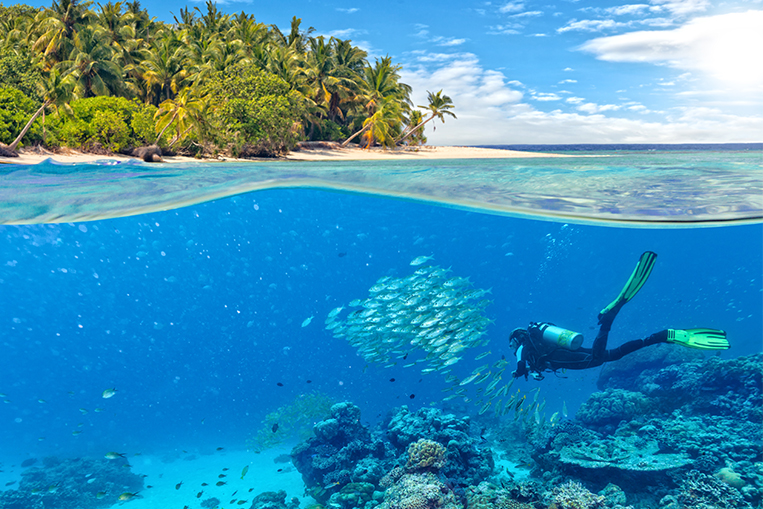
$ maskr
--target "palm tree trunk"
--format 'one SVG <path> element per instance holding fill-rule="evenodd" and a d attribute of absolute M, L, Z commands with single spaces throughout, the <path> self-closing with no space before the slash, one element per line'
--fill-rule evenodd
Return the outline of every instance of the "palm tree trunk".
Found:
<path fill-rule="evenodd" d="M 173 145 L 188 133 L 194 126 L 190 125 L 182 134 L 178 134 L 171 142 L 168 146 L 169 149 L 171 149 Z"/>
<path fill-rule="evenodd" d="M 171 119 L 168 123 L 162 130 L 157 137 L 155 142 L 154 145 L 157 145 L 167 129 L 171 126 L 178 114 L 177 110 L 173 115 Z"/>
<path fill-rule="evenodd" d="M 434 118 L 436 118 L 434 114 L 427 119 L 422 122 L 413 128 L 404 133 L 401 137 L 396 140 L 395 141 L 396 144 L 402 142 L 412 134 L 422 127 L 428 122 Z"/>
<path fill-rule="evenodd" d="M 17 147 L 21 140 L 31 127 L 33 123 L 44 110 L 52 101 L 46 100 L 42 105 L 27 123 L 18 136 L 11 144 L 8 149 L 15 151 Z"/>
<path fill-rule="evenodd" d="M 360 130 L 351 136 L 341 144 L 342 148 L 346 147 L 349 143 L 349 142 L 372 126 L 372 122 L 370 122 Z"/>

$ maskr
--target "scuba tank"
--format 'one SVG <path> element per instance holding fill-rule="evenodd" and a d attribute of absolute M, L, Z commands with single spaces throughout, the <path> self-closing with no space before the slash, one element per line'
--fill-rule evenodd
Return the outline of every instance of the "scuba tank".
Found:
<path fill-rule="evenodd" d="M 532 337 L 540 338 L 546 347 L 557 348 L 562 348 L 570 350 L 577 350 L 582 344 L 584 339 L 582 334 L 562 328 L 546 322 L 532 323 L 529 328 Z"/>

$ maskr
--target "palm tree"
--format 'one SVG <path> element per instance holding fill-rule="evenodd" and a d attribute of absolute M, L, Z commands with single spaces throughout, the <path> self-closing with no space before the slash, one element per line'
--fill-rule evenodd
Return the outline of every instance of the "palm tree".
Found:
<path fill-rule="evenodd" d="M 442 90 L 441 90 L 434 94 L 428 91 L 427 90 L 429 106 L 422 106 L 420 105 L 417 107 L 429 109 L 431 113 L 429 117 L 425 120 L 416 125 L 412 123 L 414 127 L 408 130 L 398 141 L 399 142 L 404 140 L 434 118 L 439 118 L 444 124 L 444 115 L 449 115 L 455 118 L 457 118 L 455 114 L 449 110 L 455 107 L 454 106 L 450 97 L 446 95 L 442 95 Z"/>
<path fill-rule="evenodd" d="M 178 33 L 168 29 L 162 33 L 161 37 L 156 38 L 143 53 L 144 58 L 140 65 L 142 79 L 152 90 L 149 94 L 155 103 L 171 98 L 182 88 L 182 83 L 186 77 L 187 71 L 184 67 L 185 54 L 183 45 Z"/>
<path fill-rule="evenodd" d="M 176 135 L 170 145 L 171 146 L 182 138 L 194 127 L 198 126 L 201 112 L 206 108 L 206 102 L 204 98 L 197 97 L 191 87 L 184 87 L 177 95 L 174 99 L 168 99 L 161 103 L 155 117 L 157 120 L 156 128 L 159 132 L 155 142 L 157 145 L 167 130 L 176 122 Z"/>
<path fill-rule="evenodd" d="M 340 145 L 345 148 L 353 138 L 362 135 L 366 148 L 370 148 L 376 141 L 385 146 L 394 146 L 394 136 L 396 128 L 400 125 L 401 109 L 401 105 L 400 101 L 393 97 L 386 97 L 378 106 L 374 114 L 364 120 L 362 129 L 351 136 Z"/>
<path fill-rule="evenodd" d="M 34 122 L 44 111 L 48 106 L 54 105 L 60 107 L 68 108 L 68 102 L 72 99 L 72 94 L 75 84 L 72 74 L 68 72 L 62 74 L 57 70 L 53 69 L 40 84 L 41 92 L 44 99 L 41 106 L 30 119 L 17 137 L 9 146 L 9 150 L 15 150 Z"/>
<path fill-rule="evenodd" d="M 123 71 L 118 64 L 112 60 L 113 54 L 111 47 L 104 40 L 105 33 L 92 26 L 88 26 L 78 31 L 74 39 L 74 46 L 69 56 L 69 59 L 57 65 L 65 69 L 71 69 L 77 81 L 75 92 L 81 98 L 91 97 L 97 95 L 116 95 L 121 91 L 123 83 L 122 79 Z"/>
<path fill-rule="evenodd" d="M 85 26 L 93 18 L 93 13 L 88 9 L 92 2 L 88 1 L 82 2 L 78 0 L 54 0 L 51 8 L 41 11 L 35 19 L 42 33 L 33 45 L 33 49 L 41 51 L 50 62 L 55 63 L 65 59 L 74 47 L 74 37 L 80 26 Z"/>
<path fill-rule="evenodd" d="M 410 115 L 407 128 L 405 137 L 410 145 L 422 145 L 426 143 L 427 139 L 424 133 L 424 129 L 419 125 L 423 125 L 423 113 L 419 110 L 413 110 Z M 410 132 L 408 133 L 409 128 Z"/>

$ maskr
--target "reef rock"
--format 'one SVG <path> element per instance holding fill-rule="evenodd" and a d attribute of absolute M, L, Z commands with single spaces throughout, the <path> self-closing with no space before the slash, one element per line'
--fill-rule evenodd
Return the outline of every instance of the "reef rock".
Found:
<path fill-rule="evenodd" d="M 133 149 L 132 154 L 133 156 L 141 159 L 145 162 L 162 162 L 162 151 L 160 147 L 156 145 L 152 145 L 150 146 L 140 147 Z"/>
<path fill-rule="evenodd" d="M 114 460 L 85 458 L 69 459 L 61 459 L 54 457 L 44 458 L 41 467 L 34 467 L 22 472 L 22 479 L 17 490 L 0 491 L 0 509 L 32 509 L 53 507 L 57 509 L 86 509 L 112 506 L 118 502 L 118 495 L 126 491 L 137 492 L 143 487 L 143 478 L 131 472 L 125 459 Z"/>
<path fill-rule="evenodd" d="M 488 448 L 479 448 L 480 440 L 469 433 L 470 421 L 468 417 L 458 418 L 451 414 L 445 414 L 435 408 L 425 408 L 412 413 L 404 406 L 389 418 L 386 434 L 390 441 L 398 450 L 406 448 L 412 443 L 421 439 L 437 442 L 446 448 L 449 460 L 440 472 L 452 482 L 464 486 L 475 485 L 492 475 L 495 467 L 492 451 Z"/>

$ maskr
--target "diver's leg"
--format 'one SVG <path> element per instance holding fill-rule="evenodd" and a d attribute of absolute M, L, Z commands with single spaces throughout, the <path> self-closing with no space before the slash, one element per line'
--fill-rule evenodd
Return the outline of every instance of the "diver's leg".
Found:
<path fill-rule="evenodd" d="M 667 343 L 668 333 L 667 329 L 651 335 L 648 338 L 629 341 L 618 347 L 604 352 L 602 362 L 608 362 L 618 360 L 624 356 L 645 347 L 660 343 Z"/>

